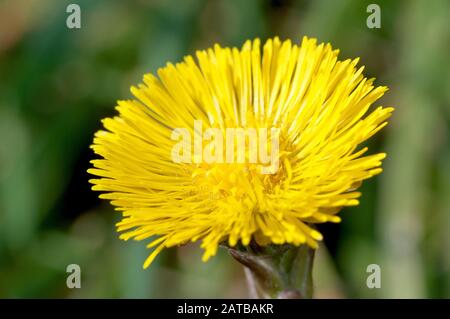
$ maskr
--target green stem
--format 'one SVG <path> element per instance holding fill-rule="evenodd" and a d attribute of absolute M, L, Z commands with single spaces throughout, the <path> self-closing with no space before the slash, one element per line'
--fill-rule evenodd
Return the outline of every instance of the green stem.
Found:
<path fill-rule="evenodd" d="M 239 262 L 244 265 L 251 298 L 268 298 L 291 299 L 307 299 L 312 298 L 313 293 L 312 276 L 312 269 L 315 250 L 306 245 L 297 246 L 287 245 L 271 245 L 264 247 L 252 243 L 247 247 L 227 247 L 231 255 Z"/>

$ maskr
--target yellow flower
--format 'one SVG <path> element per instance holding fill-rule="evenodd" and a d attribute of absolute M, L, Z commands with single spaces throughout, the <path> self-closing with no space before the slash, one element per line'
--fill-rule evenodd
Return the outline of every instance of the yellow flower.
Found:
<path fill-rule="evenodd" d="M 387 87 L 374 87 L 373 80 L 362 76 L 363 67 L 356 68 L 359 59 L 338 61 L 338 50 L 333 50 L 330 44 L 317 44 L 316 40 L 305 37 L 300 46 L 277 38 L 268 40 L 261 49 L 259 39 L 246 42 L 241 49 L 216 46 L 211 49 L 196 52 L 197 62 L 189 55 L 180 63 L 170 64 L 158 70 L 159 79 L 151 74 L 144 75 L 144 84 L 130 88 L 136 99 L 118 102 L 118 117 L 103 119 L 105 129 L 96 133 L 92 148 L 102 159 L 92 160 L 94 167 L 88 171 L 101 179 L 92 179 L 93 190 L 102 191 L 101 198 L 107 199 L 122 212 L 123 218 L 117 225 L 122 239 L 144 240 L 153 237 L 148 247 L 156 247 L 144 263 L 145 269 L 163 248 L 200 240 L 204 249 L 203 261 L 215 254 L 219 243 L 225 242 L 234 247 L 239 241 L 246 246 L 253 238 L 259 245 L 288 243 L 295 245 L 307 244 L 315 249 L 322 236 L 311 224 L 341 221 L 337 214 L 342 207 L 358 205 L 360 193 L 356 191 L 362 181 L 380 173 L 384 153 L 364 156 L 368 148 L 359 146 L 386 125 L 393 108 L 379 107 L 369 112 L 370 105 L 383 95 Z M 225 134 L 226 128 L 278 128 L 280 134 L 267 139 L 267 150 L 274 149 L 273 138 L 279 138 L 279 150 L 276 154 L 277 171 L 264 175 L 260 164 L 249 161 L 251 146 L 247 139 L 244 144 L 247 148 L 244 162 L 208 162 L 195 160 L 195 154 L 186 162 L 174 160 L 172 152 L 176 143 L 173 136 L 175 128 L 184 128 L 195 137 L 202 134 L 194 131 L 194 121 L 202 121 L 203 129 L 213 128 Z"/>

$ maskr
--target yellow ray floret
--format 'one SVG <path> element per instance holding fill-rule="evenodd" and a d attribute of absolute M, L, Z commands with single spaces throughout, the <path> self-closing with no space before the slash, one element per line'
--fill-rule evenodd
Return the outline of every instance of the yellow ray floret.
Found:
<path fill-rule="evenodd" d="M 100 178 L 91 180 L 93 190 L 102 191 L 100 197 L 111 201 L 124 216 L 117 226 L 122 239 L 151 240 L 149 247 L 156 247 L 144 263 L 145 269 L 163 248 L 201 240 L 205 261 L 216 253 L 218 245 L 222 241 L 233 247 L 239 242 L 246 246 L 253 238 L 259 245 L 288 243 L 295 245 L 307 244 L 315 248 L 323 236 L 311 226 L 316 223 L 339 222 L 341 218 L 337 214 L 342 207 L 358 205 L 360 193 L 356 191 L 362 181 L 380 173 L 385 154 L 365 155 L 367 148 L 359 146 L 386 125 L 393 108 L 383 106 L 371 110 L 371 105 L 386 92 L 387 86 L 374 87 L 373 80 L 363 77 L 363 67 L 357 68 L 358 59 L 338 61 L 338 51 L 332 49 L 331 44 L 317 44 L 317 40 L 304 37 L 300 46 L 288 41 L 281 42 L 278 38 L 270 39 L 261 47 L 259 39 L 246 42 L 241 49 L 216 46 L 208 50 L 196 52 L 196 59 L 188 55 L 182 63 L 170 64 L 158 70 L 158 77 L 146 73 L 142 85 L 130 88 L 136 99 L 118 102 L 118 117 L 103 119 L 104 129 L 96 133 L 92 148 L 101 158 L 92 161 L 94 167 L 88 172 Z M 174 128 L 185 128 L 195 136 L 194 121 L 202 121 L 203 129 L 214 128 L 223 133 L 229 128 L 279 128 L 279 151 L 277 155 L 277 170 L 270 174 L 263 174 L 256 163 L 248 162 L 222 162 L 210 163 L 197 161 L 177 162 L 172 157 Z M 245 159 L 252 157 L 247 150 Z"/>

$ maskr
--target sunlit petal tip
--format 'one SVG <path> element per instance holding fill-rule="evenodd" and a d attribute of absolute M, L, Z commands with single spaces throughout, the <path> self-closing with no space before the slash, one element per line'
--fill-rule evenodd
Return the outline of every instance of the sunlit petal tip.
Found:
<path fill-rule="evenodd" d="M 313 230 L 311 230 L 310 234 L 313 239 L 314 237 L 314 239 L 319 241 L 323 240 L 323 236 L 320 232 Z"/>

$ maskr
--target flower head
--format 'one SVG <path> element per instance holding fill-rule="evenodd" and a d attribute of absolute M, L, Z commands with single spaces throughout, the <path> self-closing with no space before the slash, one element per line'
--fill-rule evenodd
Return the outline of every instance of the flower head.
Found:
<path fill-rule="evenodd" d="M 259 245 L 289 243 L 293 245 L 307 244 L 315 248 L 323 236 L 311 226 L 316 223 L 341 221 L 338 213 L 342 207 L 358 205 L 360 193 L 356 191 L 362 181 L 380 173 L 380 166 L 385 154 L 365 155 L 367 148 L 359 146 L 386 125 L 393 108 L 379 107 L 371 111 L 370 106 L 385 93 L 386 87 L 374 87 L 373 80 L 363 77 L 363 67 L 357 68 L 358 59 L 338 61 L 338 50 L 333 50 L 330 44 L 317 44 L 316 40 L 305 37 L 300 46 L 277 38 L 268 40 L 261 49 L 260 40 L 247 41 L 241 49 L 216 46 L 205 51 L 196 51 L 197 60 L 188 55 L 182 63 L 170 64 L 158 70 L 158 78 L 149 73 L 144 76 L 144 84 L 130 88 L 136 99 L 118 102 L 118 117 L 103 119 L 105 129 L 96 133 L 92 149 L 103 158 L 92 160 L 94 167 L 88 171 L 101 178 L 92 180 L 94 190 L 103 192 L 100 197 L 111 201 L 124 216 L 117 225 L 121 239 L 152 240 L 147 247 L 156 247 L 144 263 L 145 269 L 163 248 L 201 240 L 205 260 L 214 255 L 220 242 L 233 246 L 240 242 L 247 246 L 253 238 Z M 224 138 L 230 128 L 253 129 L 260 139 L 258 144 L 252 142 L 248 135 L 242 144 L 232 144 L 235 151 L 228 157 L 219 150 L 219 135 Z M 273 171 L 264 173 L 254 151 L 256 146 L 275 156 Z M 179 141 L 181 131 L 191 135 L 181 143 L 184 162 L 174 157 L 174 147 Z M 276 128 L 277 132 L 264 140 L 259 132 Z M 218 161 L 199 160 L 206 152 Z M 200 153 L 185 153 L 203 145 Z M 244 149 L 241 161 L 237 160 L 239 148 Z M 199 120 L 202 125 L 202 133 L 195 125 Z M 204 130 L 210 130 L 207 138 Z"/>

